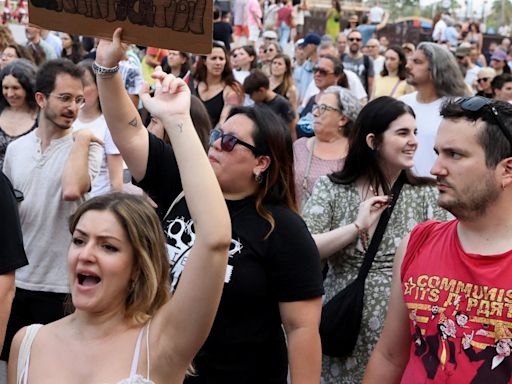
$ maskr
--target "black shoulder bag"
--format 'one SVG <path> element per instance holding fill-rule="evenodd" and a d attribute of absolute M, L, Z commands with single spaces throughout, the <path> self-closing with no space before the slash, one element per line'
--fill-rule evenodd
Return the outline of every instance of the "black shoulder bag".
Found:
<path fill-rule="evenodd" d="M 360 330 L 362 315 L 364 304 L 364 295 L 365 281 L 371 267 L 377 251 L 379 247 L 388 222 L 403 185 L 404 181 L 404 174 L 402 173 L 393 186 L 391 192 L 393 197 L 390 206 L 382 213 L 358 274 L 357 278 L 337 294 L 323 306 L 321 315 L 320 332 L 323 354 L 333 357 L 341 357 L 349 355 L 354 349 Z"/>

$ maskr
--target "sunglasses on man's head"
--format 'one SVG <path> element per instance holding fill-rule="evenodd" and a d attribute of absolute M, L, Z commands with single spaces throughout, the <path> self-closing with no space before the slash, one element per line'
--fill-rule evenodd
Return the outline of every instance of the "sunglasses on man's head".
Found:
<path fill-rule="evenodd" d="M 506 127 L 504 123 L 497 110 L 493 104 L 493 100 L 480 96 L 475 96 L 471 97 L 467 97 L 461 98 L 454 102 L 461 107 L 465 111 L 474 112 L 476 113 L 480 111 L 484 108 L 486 108 L 494 118 L 498 126 L 509 142 L 512 146 L 512 136 Z"/>
<path fill-rule="evenodd" d="M 209 146 L 213 146 L 214 142 L 220 139 L 221 141 L 221 149 L 226 152 L 230 152 L 234 150 L 235 145 L 239 144 L 249 149 L 256 156 L 262 155 L 263 151 L 258 150 L 256 147 L 250 144 L 239 139 L 235 136 L 231 134 L 222 132 L 221 128 L 216 128 L 211 131 L 209 139 Z"/>

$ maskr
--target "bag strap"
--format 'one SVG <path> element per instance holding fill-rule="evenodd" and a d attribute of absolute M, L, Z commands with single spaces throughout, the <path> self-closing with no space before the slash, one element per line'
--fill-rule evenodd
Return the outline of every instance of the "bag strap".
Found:
<path fill-rule="evenodd" d="M 316 137 L 313 137 L 311 147 L 309 152 L 305 169 L 305 173 L 303 179 L 303 183 L 302 185 L 304 190 L 307 190 L 307 177 L 308 179 L 310 173 L 311 163 L 315 146 L 316 142 Z M 307 144 L 306 142 L 306 146 L 307 148 Z"/>
<path fill-rule="evenodd" d="M 184 196 L 184 191 L 181 191 L 176 197 L 171 204 L 164 217 L 162 221 L 164 221 L 170 213 L 174 207 Z"/>
<path fill-rule="evenodd" d="M 401 82 L 400 78 L 398 78 L 398 80 L 395 84 L 389 96 L 392 97 L 395 93 L 398 87 Z"/>
<path fill-rule="evenodd" d="M 392 200 L 389 207 L 383 211 L 381 215 L 375 231 L 368 248 L 358 274 L 357 279 L 365 280 L 368 274 L 383 237 L 386 228 L 399 195 L 404 183 L 405 174 L 402 172 L 392 188 L 391 192 L 392 196 Z"/>

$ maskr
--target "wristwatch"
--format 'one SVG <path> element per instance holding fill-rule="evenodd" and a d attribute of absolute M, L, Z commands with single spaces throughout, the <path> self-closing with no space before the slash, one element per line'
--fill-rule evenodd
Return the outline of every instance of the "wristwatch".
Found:
<path fill-rule="evenodd" d="M 119 64 L 113 67 L 105 67 L 101 65 L 99 65 L 95 60 L 92 65 L 92 69 L 95 74 L 100 76 L 105 75 L 113 75 L 118 72 L 119 68 Z"/>

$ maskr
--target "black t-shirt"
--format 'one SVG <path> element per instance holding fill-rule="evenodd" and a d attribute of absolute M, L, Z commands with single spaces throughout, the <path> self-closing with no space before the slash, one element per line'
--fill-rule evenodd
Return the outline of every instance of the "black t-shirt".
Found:
<path fill-rule="evenodd" d="M 224 42 L 225 45 L 228 52 L 231 50 L 230 45 L 231 38 L 233 31 L 231 25 L 226 22 L 218 21 L 213 23 L 213 40 L 218 40 Z"/>
<path fill-rule="evenodd" d="M 237 201 L 227 201 L 232 223 L 232 239 L 224 289 L 216 318 L 210 335 L 194 361 L 198 376 L 186 379 L 185 383 L 274 383 L 285 384 L 288 370 L 286 343 L 281 325 L 279 302 L 292 302 L 318 297 L 323 294 L 323 289 L 318 250 L 302 219 L 293 211 L 282 205 L 265 205 L 275 219 L 275 228 L 265 240 L 271 225 L 256 212 L 254 199 L 248 198 Z M 146 176 L 139 184 L 157 203 L 164 214 L 181 190 L 181 184 L 171 182 L 178 175 L 176 163 L 171 148 L 150 134 L 150 145 Z M 166 234 L 173 266 L 173 288 L 178 281 L 193 241 L 193 226 L 185 199 L 181 199 L 163 221 L 164 230 Z"/>
<path fill-rule="evenodd" d="M 16 202 L 12 185 L 3 172 L 0 172 L 0 242 L 1 246 L 0 257 L 0 274 L 6 274 L 28 264 L 23 245 L 23 239 L 21 230 Z"/>
<path fill-rule="evenodd" d="M 293 121 L 295 117 L 295 113 L 291 104 L 286 98 L 276 93 L 276 97 L 269 101 L 264 103 L 269 107 L 279 116 L 280 116 L 287 125 Z"/>

